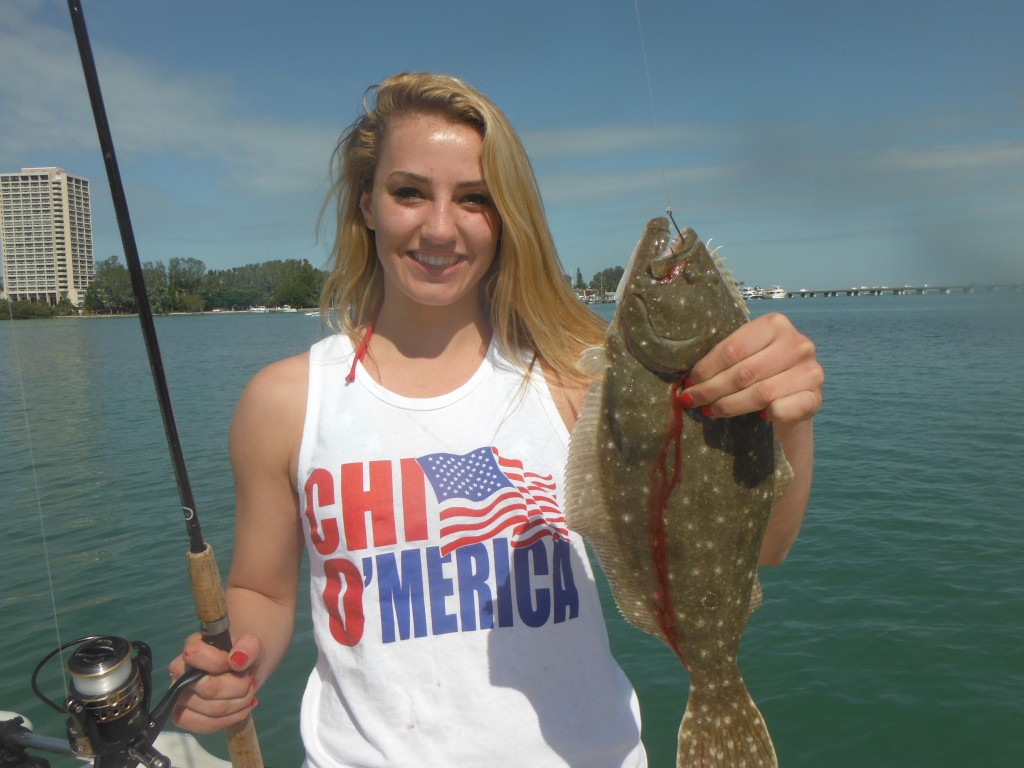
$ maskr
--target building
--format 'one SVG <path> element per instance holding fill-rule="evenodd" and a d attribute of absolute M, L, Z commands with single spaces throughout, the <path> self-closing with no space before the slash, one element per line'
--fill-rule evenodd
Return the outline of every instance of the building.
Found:
<path fill-rule="evenodd" d="M 58 168 L 25 168 L 18 172 L 0 173 L 0 253 L 2 257 L 2 296 L 14 300 L 37 301 L 55 305 L 63 299 L 80 306 L 84 300 L 86 289 L 94 277 L 94 264 L 90 188 L 88 180 L 68 173 Z"/>

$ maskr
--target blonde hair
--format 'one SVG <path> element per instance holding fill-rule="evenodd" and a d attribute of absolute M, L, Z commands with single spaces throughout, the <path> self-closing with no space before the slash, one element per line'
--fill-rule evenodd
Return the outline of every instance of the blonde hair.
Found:
<path fill-rule="evenodd" d="M 324 286 L 320 304 L 339 331 L 351 334 L 371 322 L 383 299 L 383 273 L 378 261 L 373 233 L 368 229 L 360 212 L 360 197 L 373 188 L 374 176 L 390 121 L 406 114 L 430 114 L 473 127 L 483 138 L 482 159 L 484 179 L 502 222 L 498 255 L 488 274 L 483 278 L 482 293 L 495 335 L 506 350 L 522 350 L 560 377 L 581 381 L 575 362 L 583 348 L 601 343 L 605 323 L 576 298 L 563 272 L 546 219 L 530 161 L 519 138 L 503 113 L 484 95 L 453 76 L 424 73 L 405 73 L 393 76 L 367 92 L 375 95 L 372 106 L 364 96 L 364 114 L 344 132 L 332 156 L 332 188 L 320 215 L 335 201 L 337 222 L 330 274 Z"/>

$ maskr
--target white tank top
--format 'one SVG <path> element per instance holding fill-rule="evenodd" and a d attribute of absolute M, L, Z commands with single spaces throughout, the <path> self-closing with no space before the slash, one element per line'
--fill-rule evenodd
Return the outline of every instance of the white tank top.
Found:
<path fill-rule="evenodd" d="M 528 379 L 492 344 L 482 365 L 466 384 L 440 397 L 413 400 L 383 389 L 358 362 L 354 382 L 344 381 L 354 361 L 351 342 L 337 334 L 311 348 L 308 404 L 299 459 L 300 512 L 310 559 L 312 615 L 319 656 L 303 697 L 301 727 L 309 768 L 432 766 L 536 766 L 645 767 L 636 694 L 611 654 L 593 575 L 580 536 L 566 530 L 560 508 L 569 435 L 539 371 Z"/>

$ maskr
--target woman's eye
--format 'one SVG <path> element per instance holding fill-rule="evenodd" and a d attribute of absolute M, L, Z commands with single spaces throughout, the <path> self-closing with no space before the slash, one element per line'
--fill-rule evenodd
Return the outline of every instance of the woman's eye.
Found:
<path fill-rule="evenodd" d="M 481 193 L 471 193 L 464 196 L 463 201 L 469 205 L 480 206 L 487 206 L 492 204 L 492 200 L 487 194 Z"/>
<path fill-rule="evenodd" d="M 408 200 L 420 198 L 422 196 L 419 190 L 413 187 L 401 187 L 394 190 L 391 194 L 395 197 L 402 200 Z"/>

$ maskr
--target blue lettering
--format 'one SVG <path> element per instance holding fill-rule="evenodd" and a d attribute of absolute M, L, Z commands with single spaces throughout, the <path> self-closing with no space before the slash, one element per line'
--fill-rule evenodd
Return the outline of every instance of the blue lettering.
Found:
<path fill-rule="evenodd" d="M 377 555 L 377 572 L 381 619 L 382 641 L 387 644 L 396 640 L 396 619 L 399 638 L 404 640 L 410 637 L 410 625 L 416 637 L 426 636 L 427 629 L 423 595 L 423 577 L 420 552 L 417 548 L 401 552 L 401 570 L 398 566 L 394 552 Z"/>
<path fill-rule="evenodd" d="M 492 539 L 493 545 L 495 580 L 496 584 L 498 627 L 509 627 L 514 625 L 513 598 L 510 569 L 508 540 L 503 538 Z"/>
<path fill-rule="evenodd" d="M 487 583 L 489 575 L 489 557 L 485 546 L 481 543 L 473 543 L 456 549 L 456 561 L 459 585 L 461 622 L 463 632 L 477 629 L 477 610 L 479 605 L 480 629 L 493 629 L 493 608 L 491 591 Z"/>
<path fill-rule="evenodd" d="M 565 540 L 554 540 L 553 545 L 553 583 L 552 588 L 554 599 L 554 622 L 559 623 L 577 617 L 579 613 L 579 594 L 574 582 L 571 558 L 571 544 Z"/>
<path fill-rule="evenodd" d="M 541 539 L 526 547 L 512 547 L 506 538 L 495 538 L 488 543 L 480 542 L 464 545 L 444 557 L 437 546 L 384 553 L 362 560 L 363 582 L 367 587 L 376 579 L 378 586 L 382 642 L 388 643 L 433 635 L 511 627 L 519 623 L 536 628 L 551 622 L 558 623 L 577 618 L 580 612 L 580 595 L 575 582 L 572 545 L 566 541 Z"/>
<path fill-rule="evenodd" d="M 536 607 L 534 607 L 531 591 L 531 573 L 542 576 L 548 575 L 548 562 L 543 540 L 539 540 L 532 545 L 514 550 L 516 600 L 520 617 L 530 627 L 540 627 L 548 621 L 551 611 L 551 596 L 550 589 L 535 589 Z M 533 568 L 529 566 L 532 552 Z"/>
<path fill-rule="evenodd" d="M 456 614 L 446 612 L 446 598 L 454 594 L 455 588 L 454 581 L 444 575 L 443 566 L 451 562 L 451 555 L 440 556 L 440 547 L 435 546 L 427 548 L 427 568 L 430 602 L 432 631 L 434 635 L 444 634 L 458 631 L 458 626 Z"/>

